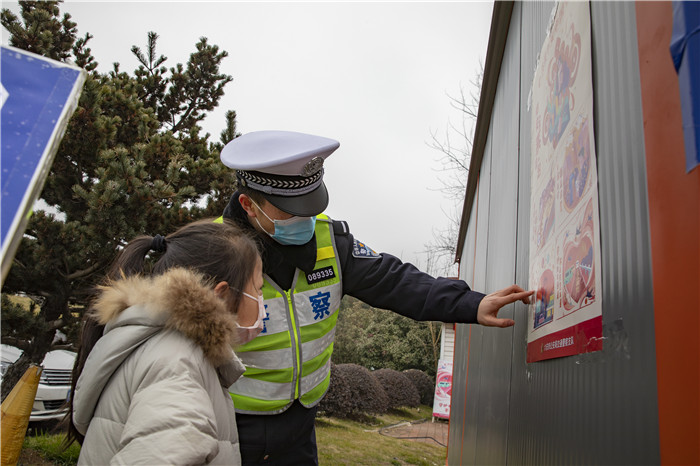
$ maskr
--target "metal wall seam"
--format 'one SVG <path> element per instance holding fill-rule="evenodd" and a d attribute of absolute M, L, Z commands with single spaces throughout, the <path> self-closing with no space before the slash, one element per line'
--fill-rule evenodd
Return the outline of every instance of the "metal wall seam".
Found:
<path fill-rule="evenodd" d="M 511 285 L 515 279 L 516 233 L 513 223 L 517 217 L 519 121 L 518 113 L 511 110 L 519 105 L 520 46 L 520 3 L 516 3 L 512 10 L 498 83 L 494 98 L 489 137 L 490 147 L 490 182 L 486 275 L 485 292 L 493 292 Z M 504 464 L 507 458 L 512 350 L 513 346 L 513 328 L 483 328 L 483 352 L 480 359 L 484 368 L 481 372 L 481 395 L 479 399 L 477 423 L 478 427 L 476 464 Z M 499 316 L 507 318 L 513 317 L 515 305 L 508 305 L 501 309 Z"/>

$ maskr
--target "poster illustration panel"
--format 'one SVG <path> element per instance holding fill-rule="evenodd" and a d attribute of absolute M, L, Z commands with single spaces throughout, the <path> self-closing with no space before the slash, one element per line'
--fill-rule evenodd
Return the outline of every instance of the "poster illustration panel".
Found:
<path fill-rule="evenodd" d="M 531 91 L 532 132 L 531 209 L 529 287 L 537 292 L 529 309 L 527 361 L 532 362 L 602 349 L 602 311 L 600 295 L 600 250 L 597 175 L 593 117 L 593 100 L 590 13 L 588 2 L 564 2 L 556 4 L 552 22 L 540 53 Z"/>

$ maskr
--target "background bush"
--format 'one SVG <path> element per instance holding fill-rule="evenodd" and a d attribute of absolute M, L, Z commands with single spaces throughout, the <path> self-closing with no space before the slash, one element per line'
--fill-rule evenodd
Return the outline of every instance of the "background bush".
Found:
<path fill-rule="evenodd" d="M 415 369 L 404 370 L 403 373 L 412 383 L 419 393 L 420 399 L 420 403 L 424 405 L 432 406 L 434 398 L 435 388 L 435 381 L 423 371 Z"/>
<path fill-rule="evenodd" d="M 329 415 L 337 417 L 351 417 L 363 414 L 382 414 L 388 410 L 389 401 L 382 386 L 369 370 L 356 364 L 332 364 L 331 369 L 331 379 L 329 389 L 319 406 L 319 410 Z"/>
<path fill-rule="evenodd" d="M 418 407 L 420 403 L 420 396 L 418 391 L 409 378 L 402 373 L 392 369 L 380 369 L 371 373 L 379 381 L 385 392 L 389 401 L 389 408 L 392 409 L 402 407 Z"/>
<path fill-rule="evenodd" d="M 338 371 L 338 366 L 331 362 L 331 372 L 329 389 L 319 404 L 319 410 L 323 412 L 328 416 L 332 416 L 342 418 L 348 417 L 350 413 L 358 411 L 359 407 L 358 401 L 354 398 L 347 379 L 342 369 Z"/>

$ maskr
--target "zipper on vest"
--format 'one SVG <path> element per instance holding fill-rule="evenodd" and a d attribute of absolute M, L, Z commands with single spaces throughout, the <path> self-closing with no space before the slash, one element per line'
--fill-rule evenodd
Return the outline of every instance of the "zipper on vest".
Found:
<path fill-rule="evenodd" d="M 294 369 L 294 376 L 296 377 L 296 381 L 294 389 L 294 399 L 298 399 L 300 395 L 301 375 L 301 370 L 300 351 L 301 347 L 300 342 L 300 336 L 297 327 L 294 314 L 294 309 L 292 297 L 292 291 L 283 291 L 287 299 L 290 319 L 292 330 L 292 344 L 295 352 Z"/>

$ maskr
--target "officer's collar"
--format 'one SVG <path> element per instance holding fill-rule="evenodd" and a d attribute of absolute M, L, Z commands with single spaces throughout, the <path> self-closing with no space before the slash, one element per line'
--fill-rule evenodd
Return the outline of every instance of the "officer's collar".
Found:
<path fill-rule="evenodd" d="M 240 226 L 255 234 L 261 241 L 263 257 L 263 272 L 274 278 L 276 274 L 275 271 L 280 267 L 290 266 L 298 268 L 307 273 L 313 272 L 316 261 L 316 236 L 314 235 L 310 241 L 303 245 L 281 245 L 264 233 L 260 232 L 251 225 L 247 214 L 240 204 L 239 200 L 240 192 L 235 192 L 226 208 L 224 209 L 223 216 L 233 220 Z"/>

